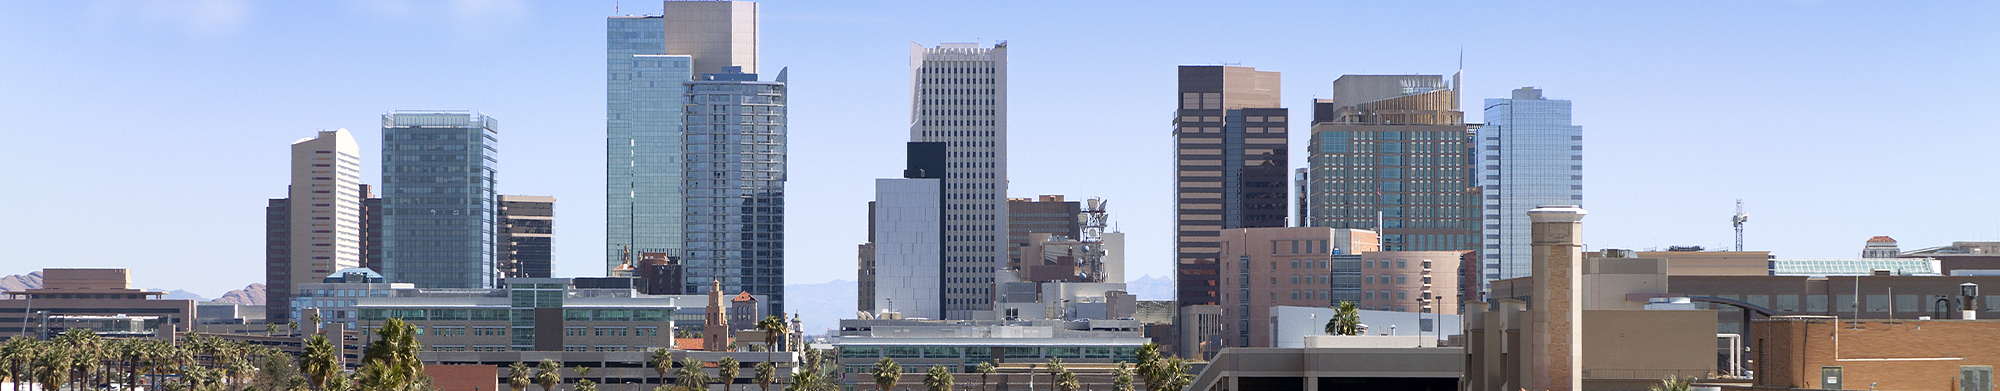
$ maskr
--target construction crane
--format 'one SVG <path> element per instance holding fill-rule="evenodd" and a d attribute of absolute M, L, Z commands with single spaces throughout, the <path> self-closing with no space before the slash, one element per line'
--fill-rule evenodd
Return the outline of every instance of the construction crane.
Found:
<path fill-rule="evenodd" d="M 1081 211 L 1077 216 L 1078 220 L 1081 225 L 1079 241 L 1083 246 L 1081 265 L 1083 269 L 1085 280 L 1089 282 L 1106 282 L 1103 259 L 1107 254 L 1103 240 L 1103 235 L 1108 224 L 1108 214 L 1106 210 L 1107 201 L 1100 196 L 1086 200 Z"/>
<path fill-rule="evenodd" d="M 1731 219 L 1735 233 L 1735 251 L 1739 252 L 1744 251 L 1743 237 L 1744 223 L 1748 220 L 1748 216 L 1744 209 L 1742 199 L 1736 200 L 1736 211 Z"/>

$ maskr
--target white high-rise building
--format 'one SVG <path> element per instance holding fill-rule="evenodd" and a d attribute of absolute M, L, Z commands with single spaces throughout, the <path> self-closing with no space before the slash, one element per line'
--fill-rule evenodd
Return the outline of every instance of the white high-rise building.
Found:
<path fill-rule="evenodd" d="M 267 294 L 272 300 L 266 316 L 280 322 L 291 318 L 290 302 L 301 284 L 318 283 L 326 276 L 340 270 L 362 266 L 362 203 L 364 197 L 359 175 L 360 165 L 359 147 L 351 133 L 344 129 L 317 132 L 316 137 L 300 139 L 291 144 L 290 184 L 287 198 L 274 200 L 267 211 L 271 230 L 283 229 L 284 238 L 267 237 Z"/>
<path fill-rule="evenodd" d="M 1477 182 L 1482 191 L 1483 219 L 1483 244 L 1480 254 L 1485 282 L 1530 276 L 1532 272 L 1531 223 L 1526 212 L 1544 205 L 1582 205 L 1582 128 L 1571 124 L 1571 101 L 1543 98 L 1541 90 L 1531 87 L 1513 90 L 1511 99 L 1485 99 L 1484 124 L 1477 132 L 1479 151 Z"/>
<path fill-rule="evenodd" d="M 912 110 L 910 132 L 912 141 L 947 143 L 948 176 L 945 180 L 945 218 L 944 317 L 950 319 L 992 319 L 992 291 L 996 271 L 1007 262 L 1007 83 L 1007 48 L 1004 42 L 985 49 L 974 43 L 947 43 L 928 48 L 912 42 L 911 51 Z"/>

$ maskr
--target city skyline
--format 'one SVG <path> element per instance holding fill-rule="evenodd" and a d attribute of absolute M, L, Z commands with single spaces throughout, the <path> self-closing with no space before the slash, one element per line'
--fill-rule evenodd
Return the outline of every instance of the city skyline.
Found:
<path fill-rule="evenodd" d="M 1515 87 L 1540 86 L 1577 103 L 1574 122 L 1593 129 L 1586 175 L 1594 221 L 1584 240 L 1593 248 L 1726 247 L 1734 199 L 1744 199 L 1751 215 L 1746 247 L 1788 257 L 1843 257 L 1872 235 L 1893 236 L 1912 249 L 1996 237 L 1995 212 L 1974 201 L 1997 186 L 1961 178 L 2000 137 L 1933 115 L 1891 121 L 1854 121 L 1889 97 L 1928 109 L 1980 112 L 1976 92 L 2000 87 L 2000 82 L 1979 72 L 1998 55 L 1957 45 L 1991 41 L 1979 17 L 1999 11 L 1987 3 L 1956 10 L 1803 2 L 1730 3 L 1722 8 L 1683 4 L 1471 5 L 1426 9 L 1442 28 L 1332 56 L 1304 36 L 1394 30 L 1396 22 L 1360 20 L 1334 26 L 1314 22 L 1330 14 L 1408 13 L 1398 5 L 1274 4 L 1290 11 L 1244 30 L 1208 37 L 1162 27 L 1177 21 L 1249 17 L 1251 11 L 1116 3 L 1086 4 L 1060 12 L 1033 6 L 942 4 L 923 7 L 764 2 L 762 62 L 789 65 L 801 87 L 793 98 L 791 210 L 789 253 L 814 255 L 791 262 L 791 284 L 852 278 L 852 246 L 861 242 L 871 181 L 900 169 L 907 85 L 906 44 L 1006 40 L 1012 48 L 1010 197 L 1058 194 L 1119 200 L 1113 220 L 1129 236 L 1128 276 L 1168 275 L 1171 166 L 1167 117 L 1175 65 L 1232 62 L 1285 73 L 1284 107 L 1301 108 L 1341 74 L 1434 72 L 1451 66 L 1463 47 L 1468 71 L 1461 104 L 1502 97 Z M 585 7 L 503 2 L 468 8 L 407 3 L 272 4 L 219 1 L 183 6 L 133 3 L 36 3 L 0 5 L 0 52 L 41 54 L 0 59 L 6 94 L 0 94 L 0 116 L 13 119 L 0 175 L 21 187 L 0 200 L 28 207 L 23 224 L 0 232 L 22 246 L 1 261 L 13 275 L 48 267 L 133 267 L 138 286 L 188 289 L 208 296 L 262 279 L 252 267 L 192 268 L 187 265 L 250 265 L 261 256 L 262 205 L 286 179 L 278 144 L 319 129 L 353 130 L 365 162 L 379 161 L 380 134 L 371 129 L 380 112 L 399 108 L 474 107 L 509 121 L 506 194 L 548 194 L 565 200 L 555 255 L 555 276 L 594 276 L 603 266 L 602 174 L 604 21 L 615 3 Z M 109 239 L 114 246 L 146 248 L 156 258 L 144 263 L 84 249 L 107 244 L 99 230 L 141 214 L 184 223 L 164 234 Z M 399 54 L 443 47 L 492 56 L 502 61 L 402 60 Z M 154 189 L 187 212 L 114 202 L 135 187 Z M 1853 178 L 1894 178 L 1916 189 L 1856 192 Z M 72 152 L 84 144 L 114 158 L 78 159 Z M 1293 162 L 1303 162 L 1304 132 L 1292 132 Z M 379 185 L 378 165 L 364 163 L 362 183 Z M 1530 20 L 1493 35 L 1490 20 Z M 979 21 L 926 16 L 993 13 Z M 1947 79 L 1948 83 L 1912 83 L 1916 75 Z M 1308 119 L 1293 112 L 1291 127 L 1305 130 Z M 1131 16 L 1106 22 L 1092 16 L 1113 12 Z M 219 122 L 205 118 L 218 111 L 238 118 Z M 1113 68 L 1079 73 L 1076 63 Z M 651 7 L 635 2 L 623 14 Z"/>

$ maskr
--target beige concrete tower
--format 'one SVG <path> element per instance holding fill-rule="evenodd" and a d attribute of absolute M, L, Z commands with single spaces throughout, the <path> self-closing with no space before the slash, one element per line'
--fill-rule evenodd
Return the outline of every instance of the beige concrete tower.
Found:
<path fill-rule="evenodd" d="M 673 55 L 689 55 L 693 57 L 693 75 L 724 72 L 724 67 L 741 65 L 743 73 L 757 73 L 758 3 L 738 1 L 665 1 L 662 18 L 665 31 L 665 53 Z"/>
<path fill-rule="evenodd" d="M 285 251 L 286 259 L 281 262 L 273 258 L 267 266 L 267 319 L 282 323 L 291 317 L 291 301 L 299 284 L 320 282 L 324 277 L 339 270 L 361 266 L 362 187 L 359 172 L 361 162 L 357 142 L 346 129 L 318 131 L 315 137 L 301 139 L 291 144 L 291 180 L 285 205 L 284 227 L 288 236 L 284 248 L 272 248 L 266 251 Z"/>
<path fill-rule="evenodd" d="M 1576 206 L 1542 206 L 1527 212 L 1532 223 L 1533 281 L 1534 290 L 1531 314 L 1533 335 L 1531 373 L 1533 380 L 1529 389 L 1555 391 L 1581 391 L 1581 342 L 1580 263 L 1581 259 L 1580 222 L 1587 212 Z"/>
<path fill-rule="evenodd" d="M 727 303 L 723 294 L 720 281 L 712 281 L 712 287 L 708 294 L 709 298 L 703 330 L 703 350 L 710 351 L 726 351 L 729 340 L 727 310 Z"/>

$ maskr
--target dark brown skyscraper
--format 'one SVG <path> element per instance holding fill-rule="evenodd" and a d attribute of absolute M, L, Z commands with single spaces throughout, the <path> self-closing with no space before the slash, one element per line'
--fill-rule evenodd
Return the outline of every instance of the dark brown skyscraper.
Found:
<path fill-rule="evenodd" d="M 1176 272 L 1178 305 L 1217 305 L 1217 258 L 1220 252 L 1220 230 L 1234 228 L 1283 227 L 1288 213 L 1287 109 L 1280 107 L 1280 73 L 1236 66 L 1180 66 L 1178 108 L 1174 119 L 1176 146 L 1175 178 Z"/>
<path fill-rule="evenodd" d="M 497 264 L 502 278 L 550 278 L 551 273 L 553 212 L 554 197 L 534 196 L 502 195 L 499 199 L 497 238 L 496 242 L 501 248 L 497 255 Z"/>

